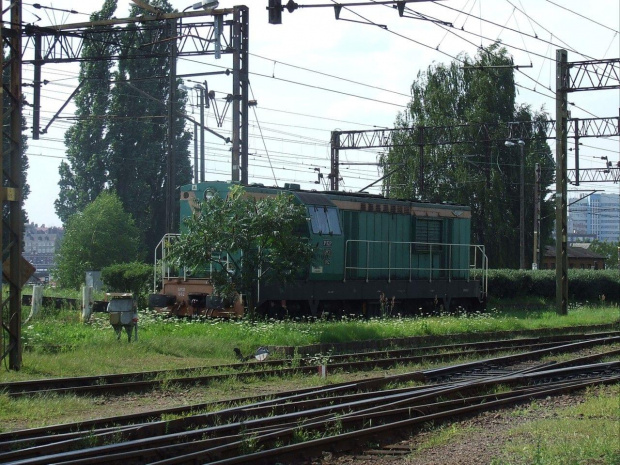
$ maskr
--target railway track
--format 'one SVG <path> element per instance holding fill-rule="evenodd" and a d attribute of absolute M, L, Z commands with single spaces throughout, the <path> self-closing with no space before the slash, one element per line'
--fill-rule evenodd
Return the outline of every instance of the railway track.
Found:
<path fill-rule="evenodd" d="M 349 449 L 369 438 L 380 443 L 382 438 L 404 430 L 411 431 L 424 423 L 471 414 L 538 397 L 570 392 L 590 385 L 620 382 L 620 350 L 609 350 L 556 363 L 539 363 L 540 358 L 551 353 L 565 353 L 608 342 L 612 337 L 568 343 L 517 354 L 439 368 L 279 394 L 271 398 L 247 398 L 228 405 L 210 405 L 212 411 L 162 422 L 153 412 L 150 421 L 133 418 L 133 423 L 116 422 L 64 425 L 65 429 L 43 428 L 0 434 L 0 462 L 27 464 L 68 464 L 123 463 L 127 464 L 246 463 L 295 461 L 299 457 L 325 450 Z M 504 387 L 498 394 L 498 386 Z"/>
<path fill-rule="evenodd" d="M 195 385 L 207 385 L 214 382 L 234 378 L 239 380 L 296 374 L 316 374 L 316 361 L 303 358 L 299 360 L 284 359 L 259 362 L 197 367 L 184 369 L 79 377 L 55 378 L 5 383 L 0 383 L 0 392 L 6 392 L 10 397 L 30 396 L 40 393 L 53 394 L 112 395 L 133 392 L 143 392 L 159 388 L 164 383 L 173 383 L 180 386 Z M 530 349 L 545 349 L 575 341 L 595 340 L 608 338 L 610 343 L 620 336 L 620 332 L 615 331 L 585 335 L 581 334 L 542 337 L 432 346 L 427 347 L 364 352 L 329 356 L 329 370 L 354 371 L 391 368 L 397 365 L 432 362 L 449 361 L 464 357 L 490 355 L 504 351 L 516 351 Z M 210 374 L 203 374 L 206 370 Z"/>

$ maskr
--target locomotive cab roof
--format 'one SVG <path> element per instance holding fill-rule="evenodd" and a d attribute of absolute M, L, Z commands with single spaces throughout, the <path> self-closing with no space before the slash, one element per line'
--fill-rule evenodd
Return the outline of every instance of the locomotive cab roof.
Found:
<path fill-rule="evenodd" d="M 289 192 L 297 198 L 302 204 L 309 205 L 334 205 L 332 200 L 348 200 L 356 202 L 383 203 L 398 205 L 399 204 L 418 204 L 426 206 L 432 206 L 440 208 L 452 208 L 469 210 L 468 206 L 451 202 L 433 202 L 417 199 L 395 198 L 386 197 L 380 194 L 374 194 L 363 192 L 351 192 L 327 190 L 326 191 L 310 190 L 301 189 L 299 184 L 295 184 L 285 183 L 284 187 L 272 186 L 266 186 L 261 183 L 252 183 L 243 187 L 250 192 L 259 192 L 276 194 L 280 192 Z M 197 184 L 191 184 L 180 187 L 182 192 L 202 190 L 206 190 L 210 188 L 214 188 L 219 191 L 227 190 L 230 186 L 240 184 L 236 182 L 232 183 L 223 181 L 207 181 Z"/>

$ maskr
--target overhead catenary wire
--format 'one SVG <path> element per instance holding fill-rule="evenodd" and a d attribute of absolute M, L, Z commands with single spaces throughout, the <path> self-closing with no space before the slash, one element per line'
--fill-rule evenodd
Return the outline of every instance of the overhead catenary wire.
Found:
<path fill-rule="evenodd" d="M 552 4 L 559 8 L 560 8 L 580 17 L 591 22 L 595 24 L 611 31 L 617 34 L 619 33 L 619 31 L 597 21 L 593 20 L 593 19 L 586 16 L 577 12 L 557 3 L 550 0 L 546 0 L 547 2 Z"/>
<path fill-rule="evenodd" d="M 313 69 L 313 71 L 314 71 L 314 70 Z M 527 75 L 526 74 L 526 76 L 527 76 Z M 529 79 L 529 76 L 528 77 Z M 300 84 L 301 84 L 301 83 L 300 82 Z M 302 83 L 302 85 L 303 85 L 303 84 Z M 541 85 L 542 87 L 542 84 Z M 403 95 L 404 95 L 404 94 L 403 93 Z M 358 97 L 359 97 L 359 96 L 358 95 Z"/>
<path fill-rule="evenodd" d="M 570 51 L 575 53 L 585 58 L 589 59 L 593 59 L 593 57 L 583 54 L 579 52 L 566 43 L 560 39 L 563 45 L 559 45 L 539 37 L 516 30 L 502 25 L 496 22 L 468 13 L 462 11 L 443 3 L 438 2 L 437 5 L 444 8 L 454 11 L 458 11 L 464 14 L 472 17 L 479 20 L 501 28 L 506 29 L 519 34 L 524 34 L 533 39 L 543 42 L 548 43 L 556 47 L 561 48 L 566 47 Z M 542 29 L 551 34 L 551 32 L 545 28 L 541 26 Z M 518 9 L 518 8 L 511 4 L 513 8 Z M 556 37 L 558 35 L 553 35 Z M 538 24 L 537 22 L 534 23 Z"/>
<path fill-rule="evenodd" d="M 523 71 L 520 67 L 516 66 L 515 70 L 526 78 L 531 80 L 545 89 L 552 90 L 538 81 L 537 79 L 533 78 Z M 546 97 L 555 100 L 555 95 L 548 95 L 534 89 L 529 88 L 515 82 L 515 86 L 528 90 Z M 451 33 L 456 36 L 472 45 L 476 45 L 473 42 L 469 41 L 450 29 L 451 28 L 446 28 L 441 25 L 437 24 L 437 26 L 446 29 L 447 33 Z M 594 117 L 598 117 L 597 115 L 579 106 L 572 102 L 569 102 L 570 105 L 575 107 Z M 507 44 L 503 44 L 505 46 L 530 53 L 526 50 L 516 46 Z M 535 54 L 535 55 L 547 60 L 555 61 L 545 55 Z M 478 34 L 462 29 L 462 31 L 477 36 Z M 488 40 L 493 41 L 489 37 L 480 36 Z M 484 51 L 486 50 L 483 46 L 480 50 Z M 522 34 L 522 32 L 513 30 L 515 32 Z"/>
<path fill-rule="evenodd" d="M 249 55 L 266 60 L 271 61 L 275 64 L 279 64 L 290 67 L 296 69 L 320 75 L 327 77 L 362 86 L 406 97 L 410 98 L 410 95 L 399 92 L 381 87 L 365 83 L 342 77 L 316 70 L 310 69 L 306 67 L 295 65 L 271 58 L 266 57 L 253 53 Z"/>
<path fill-rule="evenodd" d="M 268 123 L 263 121 L 261 121 L 262 126 L 263 126 L 262 130 L 267 130 L 266 126 L 269 124 L 272 124 L 272 123 Z M 523 89 L 531 90 L 535 91 L 535 89 L 529 89 L 525 86 L 522 86 Z M 261 110 L 266 110 L 266 109 L 261 107 Z M 279 123 L 273 123 L 274 125 L 277 125 Z M 546 89 L 548 87 L 543 86 L 543 88 L 545 88 Z M 541 93 L 540 93 L 540 95 L 545 95 Z M 282 112 L 285 114 L 287 113 Z M 548 95 L 547 97 L 549 97 Z"/>
<path fill-rule="evenodd" d="M 252 106 L 252 107 L 256 121 L 257 127 L 258 127 L 263 144 L 268 160 L 274 180 L 276 184 L 276 186 L 278 186 L 278 182 L 274 172 L 273 168 L 265 140 L 264 136 L 263 135 L 262 129 L 258 120 L 258 117 L 256 113 L 256 105 Z M 250 82 L 249 85 L 250 91 L 253 99 L 255 99 L 254 93 Z"/>

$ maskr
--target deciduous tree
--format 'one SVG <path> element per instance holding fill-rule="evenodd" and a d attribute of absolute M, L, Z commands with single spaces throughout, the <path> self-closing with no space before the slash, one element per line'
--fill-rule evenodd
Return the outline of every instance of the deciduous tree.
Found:
<path fill-rule="evenodd" d="M 150 22 L 148 28 L 144 27 L 136 43 L 135 25 L 127 25 L 119 43 L 110 41 L 107 47 L 101 47 L 101 35 L 97 36 L 97 43 L 88 42 L 88 33 L 84 44 L 83 58 L 96 59 L 82 62 L 80 74 L 81 89 L 76 96 L 78 122 L 67 131 L 66 138 L 68 163 L 60 164 L 60 194 L 55 206 L 59 216 L 65 223 L 71 215 L 83 210 L 104 189 L 113 189 L 135 221 L 144 244 L 143 253 L 150 253 L 165 231 L 165 197 L 167 189 L 168 124 L 167 113 L 170 97 L 170 47 L 173 42 L 167 38 L 166 22 Z M 172 118 L 176 185 L 188 184 L 191 180 L 189 153 L 190 133 L 184 129 L 184 119 L 178 114 L 184 112 L 186 93 L 180 91 L 175 93 L 175 106 L 178 111 Z M 91 21 L 110 19 L 116 10 L 117 0 L 106 0 L 99 12 L 92 15 Z M 168 0 L 153 0 L 148 2 L 165 13 L 173 11 Z M 120 52 L 117 68 L 113 68 L 109 57 Z M 133 6 L 129 16 L 139 16 L 143 11 Z M 93 55 L 103 50 L 104 56 Z M 141 45 L 148 45 L 149 53 Z"/>
<path fill-rule="evenodd" d="M 82 57 L 86 60 L 81 62 L 79 77 L 81 87 L 75 97 L 77 122 L 69 128 L 65 134 L 66 155 L 67 161 L 62 161 L 59 168 L 60 179 L 59 184 L 60 189 L 59 196 L 55 203 L 56 212 L 64 224 L 69 217 L 82 210 L 100 194 L 106 186 L 109 163 L 108 142 L 105 137 L 110 96 L 111 64 L 110 58 L 116 47 L 112 42 L 101 44 L 101 33 L 92 33 L 110 28 L 104 26 L 85 33 Z M 92 14 L 91 21 L 99 21 L 111 19 L 117 7 L 117 0 L 105 0 L 101 10 Z"/>
<path fill-rule="evenodd" d="M 53 274 L 63 288 L 78 288 L 84 281 L 85 272 L 91 270 L 99 270 L 110 265 L 131 262 L 138 259 L 139 247 L 139 234 L 132 217 L 124 210 L 119 198 L 114 192 L 104 191 L 81 212 L 70 217 L 65 226 L 65 234 L 56 258 L 56 268 Z"/>
<path fill-rule="evenodd" d="M 614 242 L 608 242 L 604 241 L 594 240 L 589 248 L 591 251 L 599 254 L 605 256 L 605 268 L 610 269 L 620 269 L 620 241 Z"/>
<path fill-rule="evenodd" d="M 305 269 L 311 262 L 313 255 L 312 245 L 299 236 L 299 228 L 305 226 L 307 213 L 304 207 L 295 203 L 291 195 L 282 194 L 256 199 L 248 195 L 241 186 L 233 186 L 225 199 L 215 194 L 199 204 L 194 215 L 185 221 L 180 239 L 173 246 L 172 257 L 177 259 L 181 265 L 193 269 L 213 269 L 213 279 L 216 290 L 221 296 L 229 297 L 236 293 L 245 294 L 248 309 L 252 314 L 255 304 L 255 291 L 258 281 L 287 283 L 295 279 L 297 270 Z"/>
<path fill-rule="evenodd" d="M 472 206 L 472 242 L 485 245 L 492 267 L 519 267 L 520 157 L 519 147 L 506 147 L 499 132 L 500 124 L 514 121 L 543 121 L 547 119 L 545 111 L 533 112 L 529 105 L 516 105 L 516 90 L 512 60 L 505 49 L 496 44 L 480 51 L 473 60 L 463 53 L 451 64 L 435 64 L 419 74 L 411 87 L 412 97 L 407 110 L 397 116 L 396 126 L 403 129 L 394 135 L 394 147 L 381 159 L 386 172 L 401 166 L 383 185 L 391 197 L 414 198 L 436 202 L 453 202 Z M 542 170 L 542 238 L 548 238 L 552 227 L 553 204 L 545 198 L 553 178 L 554 162 L 543 131 L 534 132 L 534 140 L 525 140 L 525 178 L 526 260 L 532 258 L 535 164 L 540 163 Z M 447 137 L 433 145 L 425 145 L 422 153 L 420 148 L 421 132 L 426 127 L 445 127 Z M 473 123 L 486 123 L 489 133 L 478 134 Z M 449 138 L 473 141 L 466 144 L 449 144 Z"/>
<path fill-rule="evenodd" d="M 159 27 L 146 30 L 141 36 L 142 43 L 155 45 L 157 56 L 148 57 L 140 47 L 129 43 L 121 44 L 125 54 L 114 75 L 116 84 L 111 93 L 111 114 L 115 116 L 110 120 L 107 137 L 110 156 L 109 177 L 110 186 L 115 189 L 128 212 L 132 214 L 141 232 L 148 252 L 152 251 L 165 232 L 166 210 L 168 139 L 168 109 L 170 94 L 170 41 L 162 30 L 165 25 L 162 21 Z M 190 133 L 185 130 L 185 120 L 177 114 L 172 119 L 174 139 L 173 150 L 176 183 L 177 187 L 191 182 L 191 169 L 189 153 Z M 184 112 L 186 93 L 176 90 L 175 108 L 180 112 Z M 168 0 L 154 0 L 149 3 L 165 12 L 173 11 Z M 134 6 L 131 11 L 131 16 L 137 16 L 144 12 Z M 182 80 L 176 82 L 177 90 Z M 127 29 L 137 27 L 131 24 Z"/>

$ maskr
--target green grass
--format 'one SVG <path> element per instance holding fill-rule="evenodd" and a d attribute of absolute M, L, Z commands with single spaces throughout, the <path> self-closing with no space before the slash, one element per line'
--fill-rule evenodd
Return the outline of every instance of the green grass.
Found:
<path fill-rule="evenodd" d="M 494 460 L 494 465 L 519 465 L 523 464 L 544 465 L 576 465 L 587 464 L 616 465 L 620 463 L 620 385 L 587 390 L 586 401 L 580 405 L 556 410 L 546 418 L 527 423 L 512 430 L 509 444 L 502 456 Z M 517 413 L 527 416 L 530 410 L 526 409 Z"/>
<path fill-rule="evenodd" d="M 43 297 L 57 297 L 71 299 L 77 299 L 81 301 L 82 297 L 82 291 L 80 290 L 63 288 L 57 288 L 49 286 L 43 286 Z M 106 292 L 102 291 L 93 291 L 93 300 L 104 300 Z M 34 286 L 28 285 L 22 289 L 22 295 L 32 295 Z M 3 289 L 4 293 L 7 294 L 7 290 Z"/>
<path fill-rule="evenodd" d="M 458 423 L 451 424 L 443 424 L 436 428 L 431 425 L 429 427 L 430 431 L 426 436 L 423 442 L 416 444 L 415 453 L 418 454 L 423 451 L 429 449 L 442 446 L 453 442 L 462 440 L 466 436 L 475 433 L 475 429 Z"/>
<path fill-rule="evenodd" d="M 5 431 L 15 429 L 12 425 L 19 425 L 28 424 L 40 426 L 55 423 L 46 419 L 67 418 L 71 418 L 75 415 L 83 415 L 84 418 L 87 412 L 92 411 L 94 399 L 69 395 L 65 396 L 60 396 L 52 395 L 12 398 L 5 394 L 0 394 L 0 417 L 2 425 L 0 431 Z"/>
<path fill-rule="evenodd" d="M 140 312 L 139 329 L 139 341 L 128 344 L 125 335 L 118 342 L 105 314 L 96 313 L 88 324 L 80 323 L 80 311 L 43 309 L 41 314 L 22 327 L 23 355 L 22 371 L 16 372 L 0 371 L 0 382 L 46 377 L 90 375 L 210 365 L 235 362 L 233 347 L 239 347 L 245 355 L 262 346 L 302 346 L 311 344 L 432 335 L 465 334 L 603 324 L 618 322 L 620 318 L 619 307 L 583 306 L 571 309 L 567 316 L 558 316 L 553 310 L 497 310 L 460 316 L 433 316 L 406 318 L 303 322 L 290 320 L 263 322 L 172 319 L 148 312 Z"/>

